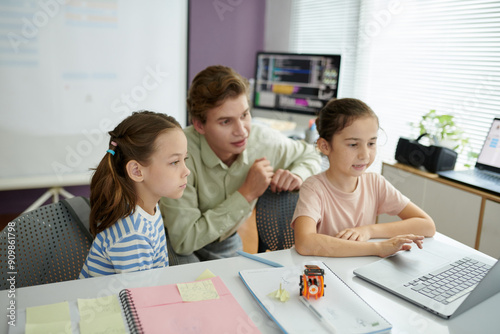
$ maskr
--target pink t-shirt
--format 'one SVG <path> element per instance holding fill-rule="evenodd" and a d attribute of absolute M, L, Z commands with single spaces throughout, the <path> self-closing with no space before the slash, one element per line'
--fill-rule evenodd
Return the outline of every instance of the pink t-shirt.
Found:
<path fill-rule="evenodd" d="M 294 227 L 295 219 L 300 216 L 307 216 L 317 221 L 317 233 L 334 236 L 343 229 L 374 224 L 377 216 L 381 214 L 398 215 L 411 200 L 403 195 L 382 176 L 376 173 L 368 172 L 359 177 L 358 185 L 353 193 L 346 193 L 339 190 L 330 183 L 324 171 L 323 173 L 309 177 L 301 186 L 298 202 L 293 217 L 291 226 Z"/>

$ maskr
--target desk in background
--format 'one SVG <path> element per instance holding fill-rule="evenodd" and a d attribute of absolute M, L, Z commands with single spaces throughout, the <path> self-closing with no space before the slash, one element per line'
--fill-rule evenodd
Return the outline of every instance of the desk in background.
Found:
<path fill-rule="evenodd" d="M 43 305 L 65 301 L 75 301 L 79 298 L 95 298 L 118 293 L 125 288 L 161 285 L 193 281 L 207 268 L 221 278 L 246 312 L 263 333 L 281 333 L 273 321 L 264 313 L 245 286 L 238 275 L 239 270 L 265 268 L 269 266 L 243 257 L 225 259 L 177 266 L 140 272 L 64 282 L 16 289 L 17 316 L 28 307 Z M 261 256 L 284 265 L 301 265 L 307 261 L 319 260 L 324 262 L 358 294 L 393 325 L 392 333 L 430 333 L 434 334 L 457 333 L 492 333 L 498 331 L 498 311 L 500 304 L 500 293 L 452 320 L 445 320 L 370 284 L 354 276 L 353 269 L 378 260 L 378 257 L 333 258 L 300 256 L 295 249 L 258 254 Z M 8 291 L 0 291 L 0 308 L 5 313 L 0 318 L 0 333 L 7 333 L 9 329 L 7 322 Z M 439 233 L 434 238 L 461 247 L 468 247 Z M 24 328 L 24 324 L 18 324 L 18 330 Z"/>

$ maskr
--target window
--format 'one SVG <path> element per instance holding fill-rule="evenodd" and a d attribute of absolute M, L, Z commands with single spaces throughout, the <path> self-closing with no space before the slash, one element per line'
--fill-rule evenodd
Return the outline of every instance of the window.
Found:
<path fill-rule="evenodd" d="M 291 27 L 291 46 L 294 52 L 347 52 L 351 66 L 341 74 L 339 97 L 357 97 L 368 103 L 379 116 L 381 126 L 385 131 L 379 143 L 379 160 L 392 161 L 399 136 L 416 138 L 418 132 L 410 126 L 410 122 L 418 122 L 422 115 L 435 108 L 438 113 L 454 114 L 458 125 L 464 129 L 474 151 L 478 153 L 493 118 L 500 116 L 500 1 L 415 0 L 411 1 L 378 0 L 374 1 L 317 1 L 293 0 Z M 466 153 L 459 155 L 458 164 L 467 163 Z"/>
<path fill-rule="evenodd" d="M 340 75 L 341 79 L 341 85 L 339 93 L 339 97 L 352 96 L 353 90 L 354 69 L 356 64 L 356 57 L 359 5 L 358 1 L 332 1 L 319 0 L 317 1 L 293 1 L 292 5 L 290 41 L 290 48 L 292 52 L 342 54 Z"/>

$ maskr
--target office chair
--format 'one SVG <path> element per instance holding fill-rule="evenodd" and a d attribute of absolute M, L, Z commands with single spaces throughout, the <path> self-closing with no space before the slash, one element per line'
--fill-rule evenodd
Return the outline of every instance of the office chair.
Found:
<path fill-rule="evenodd" d="M 167 229 L 165 226 L 165 232 L 167 245 L 167 249 L 169 262 L 169 266 L 173 266 L 181 264 L 180 261 L 179 257 L 175 251 L 174 250 L 170 241 Z"/>
<path fill-rule="evenodd" d="M 180 255 L 175 252 L 170 241 L 170 239 L 168 233 L 167 228 L 165 228 L 166 239 L 167 243 L 167 249 L 169 261 L 169 266 L 173 266 L 192 263 L 195 262 L 199 262 L 199 259 L 194 254 L 186 255 Z"/>
<path fill-rule="evenodd" d="M 77 279 L 93 240 L 89 230 L 89 220 L 90 207 L 88 199 L 81 197 L 76 197 L 40 207 L 32 211 L 23 214 L 9 223 L 0 234 L 0 269 L 1 275 L 0 290 L 10 289 L 12 281 L 7 281 L 8 278 L 15 277 L 15 288 L 65 281 Z"/>
<path fill-rule="evenodd" d="M 299 196 L 299 192 L 289 192 L 273 193 L 269 188 L 259 198 L 256 205 L 256 222 L 259 239 L 258 252 L 264 252 L 268 250 L 272 251 L 291 248 L 294 244 L 294 232 L 290 225 Z"/>

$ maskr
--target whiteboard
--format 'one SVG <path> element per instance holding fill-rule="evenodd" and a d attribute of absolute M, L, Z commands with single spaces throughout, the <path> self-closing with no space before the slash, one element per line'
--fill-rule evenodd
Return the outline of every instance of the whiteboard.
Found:
<path fill-rule="evenodd" d="M 133 111 L 145 109 L 170 114 L 184 125 L 186 119 L 187 25 L 188 18 L 187 1 L 158 0 L 138 1 L 116 0 L 66 1 L 0 0 L 0 190 L 89 184 L 91 172 L 106 153 L 109 141 L 108 132 Z"/>

